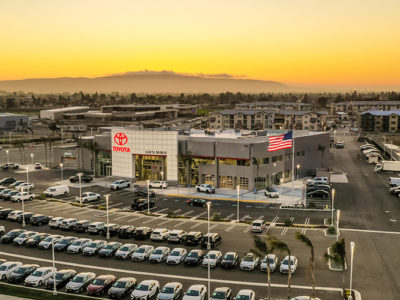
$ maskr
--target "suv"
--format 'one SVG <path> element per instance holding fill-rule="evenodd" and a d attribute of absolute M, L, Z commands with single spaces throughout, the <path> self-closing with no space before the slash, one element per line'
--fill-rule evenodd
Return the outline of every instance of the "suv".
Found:
<path fill-rule="evenodd" d="M 203 238 L 201 242 L 201 246 L 206 249 L 208 241 L 208 235 L 210 238 L 210 246 L 213 247 L 217 246 L 218 245 L 222 242 L 222 237 L 217 233 L 209 233 L 204 235 Z"/>
<path fill-rule="evenodd" d="M 80 220 L 75 224 L 74 229 L 74 231 L 78 233 L 85 232 L 87 232 L 88 229 L 91 222 L 92 221 L 86 220 Z"/>
<path fill-rule="evenodd" d="M 148 207 L 153 208 L 151 207 L 155 207 L 155 201 L 151 199 L 150 198 L 150 203 L 146 200 L 148 199 L 143 199 L 139 198 L 141 199 L 134 199 L 134 201 L 131 205 L 131 209 L 133 210 L 140 211 L 146 210 Z"/>
<path fill-rule="evenodd" d="M 167 181 L 153 181 L 149 183 L 149 187 L 152 188 L 164 188 L 164 189 L 168 187 L 168 185 Z"/>
<path fill-rule="evenodd" d="M 134 238 L 137 240 L 144 240 L 150 237 L 151 233 L 152 233 L 152 229 L 148 227 L 137 227 L 135 231 L 134 232 Z"/>
<path fill-rule="evenodd" d="M 215 193 L 215 189 L 212 185 L 208 184 L 199 184 L 201 185 L 197 185 L 196 188 L 197 192 L 204 192 L 208 194 L 209 193 Z"/>
<path fill-rule="evenodd" d="M 135 188 L 135 195 L 142 196 L 147 196 L 148 192 L 147 187 L 143 186 L 140 186 L 136 185 Z M 149 190 L 149 195 L 150 197 L 154 197 L 155 196 L 155 192 L 151 190 Z"/>
<path fill-rule="evenodd" d="M 150 237 L 151 240 L 154 241 L 163 241 L 167 239 L 169 234 L 169 230 L 166 228 L 158 228 L 154 229 Z"/>
<path fill-rule="evenodd" d="M 117 224 L 110 223 L 108 224 L 109 232 L 110 236 L 116 236 L 118 231 L 121 226 Z M 102 235 L 106 236 L 107 230 L 107 224 L 105 224 L 104 231 L 103 230 Z"/>
<path fill-rule="evenodd" d="M 103 222 L 92 222 L 89 226 L 87 230 L 88 233 L 91 234 L 102 234 L 105 230 L 105 223 Z"/>
<path fill-rule="evenodd" d="M 187 245 L 192 246 L 196 246 L 201 243 L 202 237 L 203 239 L 203 234 L 200 232 L 188 232 L 184 237 L 184 244 Z"/>
<path fill-rule="evenodd" d="M 77 223 L 77 219 L 73 218 L 67 218 L 69 219 L 64 219 L 61 223 L 59 227 L 60 229 L 65 230 L 72 230 L 76 224 Z"/>
<path fill-rule="evenodd" d="M 272 198 L 279 198 L 279 194 L 278 190 L 272 187 L 266 187 L 264 192 L 265 196 Z"/>
<path fill-rule="evenodd" d="M 135 226 L 129 225 L 124 225 L 120 227 L 117 232 L 118 238 L 132 238 L 134 236 Z"/>
<path fill-rule="evenodd" d="M 262 233 L 264 231 L 265 227 L 265 222 L 262 220 L 254 220 L 252 223 L 251 228 L 251 232 L 256 233 Z"/>
<path fill-rule="evenodd" d="M 56 218 L 52 218 L 48 223 L 49 227 L 53 229 L 58 229 L 61 224 L 64 219 L 65 221 L 65 218 L 63 217 L 54 217 Z"/>
<path fill-rule="evenodd" d="M 168 238 L 167 237 L 168 242 L 173 243 L 180 243 L 182 240 L 185 234 L 185 231 L 181 230 L 173 230 L 171 231 L 170 232 Z"/>
<path fill-rule="evenodd" d="M 81 176 L 81 182 L 83 182 L 88 183 L 93 181 L 93 177 L 91 175 L 83 174 Z M 74 176 L 69 177 L 69 181 L 72 183 L 79 182 L 79 175 L 77 174 Z"/>
<path fill-rule="evenodd" d="M 4 208 L 0 210 L 0 219 L 6 219 L 8 216 L 13 210 L 13 209 L 8 208 Z"/>

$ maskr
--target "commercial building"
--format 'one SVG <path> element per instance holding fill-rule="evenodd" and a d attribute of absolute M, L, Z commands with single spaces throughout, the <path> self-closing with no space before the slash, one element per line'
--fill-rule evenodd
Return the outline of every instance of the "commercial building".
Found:
<path fill-rule="evenodd" d="M 89 108 L 88 106 L 75 106 L 73 107 L 68 107 L 52 109 L 45 110 L 41 110 L 40 113 L 40 118 L 43 119 L 49 119 L 47 120 L 57 121 L 61 120 L 65 118 L 65 114 L 78 113 L 82 114 L 88 112 Z"/>
<path fill-rule="evenodd" d="M 261 102 L 248 103 L 244 103 L 236 104 L 236 109 L 247 109 L 251 110 L 256 109 L 281 110 L 288 110 L 307 111 L 311 111 L 313 108 L 312 104 L 308 103 L 293 102 L 273 101 L 259 101 Z"/>
<path fill-rule="evenodd" d="M 360 120 L 361 128 L 362 132 L 384 132 L 395 133 L 400 132 L 400 110 L 383 111 L 379 110 L 374 110 L 370 111 L 362 112 Z"/>
<path fill-rule="evenodd" d="M 261 132 L 241 131 L 237 132 L 233 130 L 221 131 L 192 130 L 185 132 L 162 130 L 141 130 L 126 128 L 113 127 L 110 132 L 105 132 L 94 137 L 94 142 L 96 146 L 95 155 L 95 176 L 108 176 L 128 178 L 138 181 L 149 180 L 167 180 L 170 185 L 193 185 L 201 183 L 209 183 L 221 188 L 234 188 L 238 185 L 247 190 L 260 189 L 270 185 L 292 180 L 292 148 L 268 153 L 268 136 L 281 134 L 287 131 L 272 130 Z M 294 155 L 296 176 L 314 175 L 317 168 L 329 168 L 329 132 L 294 131 L 295 144 Z M 91 161 L 90 157 L 81 159 L 85 161 Z"/>
<path fill-rule="evenodd" d="M 27 127 L 29 124 L 29 117 L 24 115 L 20 115 L 9 113 L 0 113 L 0 132 L 14 130 L 18 130 Z"/>

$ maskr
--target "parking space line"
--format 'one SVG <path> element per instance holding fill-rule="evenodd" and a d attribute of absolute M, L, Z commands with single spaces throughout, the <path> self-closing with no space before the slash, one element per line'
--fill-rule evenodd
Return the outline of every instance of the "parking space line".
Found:
<path fill-rule="evenodd" d="M 233 214 L 231 214 L 224 218 L 225 220 L 229 220 L 236 214 L 231 213 Z"/>
<path fill-rule="evenodd" d="M 194 220 L 208 213 L 205 211 L 191 218 L 190 219 L 190 220 Z"/>
<path fill-rule="evenodd" d="M 198 227 L 204 223 L 198 222 L 196 223 L 192 226 L 189 228 L 193 229 L 197 227 Z"/>
<path fill-rule="evenodd" d="M 308 225 L 310 222 L 310 218 L 306 218 L 305 221 L 304 225 Z M 307 230 L 307 228 L 303 228 L 301 232 L 303 234 L 305 234 Z"/>
<path fill-rule="evenodd" d="M 158 226 L 160 226 L 168 223 L 173 221 L 173 219 L 170 219 L 166 220 L 162 222 L 158 223 L 157 227 Z"/>
<path fill-rule="evenodd" d="M 252 225 L 250 225 L 244 229 L 243 232 L 244 233 L 245 233 L 251 230 Z M 262 216 L 264 215 L 260 216 L 255 220 L 254 221 L 264 220 L 263 219 L 264 216 Z"/>
<path fill-rule="evenodd" d="M 186 212 L 182 214 L 182 216 L 186 216 L 194 212 L 193 210 Z"/>
<path fill-rule="evenodd" d="M 281 235 L 286 235 L 287 231 L 288 231 L 289 227 L 286 227 L 282 230 Z"/>
<path fill-rule="evenodd" d="M 181 209 L 178 209 L 173 212 L 175 214 L 181 211 Z"/>
<path fill-rule="evenodd" d="M 118 207 L 118 206 L 122 206 L 125 204 L 121 203 L 117 203 L 115 204 L 109 205 L 109 208 Z"/>
<path fill-rule="evenodd" d="M 214 229 L 215 228 L 219 225 L 221 225 L 217 223 L 215 224 L 214 224 L 210 226 L 210 230 Z"/>
<path fill-rule="evenodd" d="M 120 216 L 112 219 L 115 220 L 119 220 L 132 216 L 130 215 L 122 215 Z"/>
<path fill-rule="evenodd" d="M 76 211 L 80 211 L 82 209 L 79 207 L 75 207 L 75 208 L 68 210 L 63 211 L 63 213 L 68 213 Z"/>
<path fill-rule="evenodd" d="M 265 228 L 262 234 L 266 234 L 271 228 L 271 227 L 275 227 L 277 220 L 278 222 L 279 217 L 277 216 L 275 216 L 273 220 L 269 223 L 271 224 Z"/>
<path fill-rule="evenodd" d="M 163 209 L 153 212 L 155 213 L 160 213 L 169 209 L 170 208 L 163 208 Z"/>
<path fill-rule="evenodd" d="M 89 215 L 91 211 L 90 209 L 86 209 L 80 208 L 83 210 L 80 212 L 78 212 L 73 215 L 79 215 L 88 213 Z"/>
<path fill-rule="evenodd" d="M 225 231 L 229 232 L 230 231 L 238 225 L 238 223 L 236 222 L 232 224 L 232 225 L 225 229 Z M 251 217 L 248 215 L 243 216 L 240 220 L 240 221 L 244 222 L 243 221 L 246 219 Z"/>
<path fill-rule="evenodd" d="M 58 208 L 53 209 L 55 208 L 51 208 L 51 211 L 57 211 L 64 210 L 72 207 L 70 206 L 72 205 L 67 204 L 63 204 L 58 206 L 56 207 Z"/>
<path fill-rule="evenodd" d="M 143 222 L 140 223 L 142 224 L 147 224 L 155 220 L 154 218 L 149 218 L 149 219 Z"/>

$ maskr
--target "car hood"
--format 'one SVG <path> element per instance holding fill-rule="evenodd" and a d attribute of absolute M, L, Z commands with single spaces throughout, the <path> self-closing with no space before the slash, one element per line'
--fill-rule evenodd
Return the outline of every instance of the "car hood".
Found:
<path fill-rule="evenodd" d="M 38 281 L 42 279 L 41 278 L 36 276 L 28 275 L 30 276 L 26 277 L 25 281 L 32 282 Z"/>
<path fill-rule="evenodd" d="M 127 289 L 125 288 L 111 287 L 109 290 L 109 294 L 118 294 L 122 293 Z"/>
<path fill-rule="evenodd" d="M 83 250 L 83 252 L 88 253 L 92 253 L 96 251 L 98 249 L 96 248 L 91 248 L 85 247 Z"/>
<path fill-rule="evenodd" d="M 197 261 L 201 258 L 197 257 L 186 257 L 186 259 L 184 260 L 189 261 Z"/>
<path fill-rule="evenodd" d="M 183 300 L 200 300 L 201 298 L 201 296 L 189 296 L 185 295 L 182 299 Z"/>
<path fill-rule="evenodd" d="M 174 296 L 174 294 L 160 293 L 157 295 L 157 299 L 162 300 L 169 300 L 173 298 Z"/>
<path fill-rule="evenodd" d="M 25 238 L 16 238 L 12 241 L 18 243 L 25 241 Z"/>
<path fill-rule="evenodd" d="M 134 253 L 133 252 L 132 257 L 138 258 L 141 258 L 145 256 L 146 253 Z"/>
<path fill-rule="evenodd" d="M 115 254 L 117 256 L 127 256 L 129 253 L 129 251 L 125 251 L 117 250 Z"/>
<path fill-rule="evenodd" d="M 99 250 L 99 253 L 102 254 L 108 254 L 112 252 L 114 250 L 110 249 L 103 249 Z"/>
<path fill-rule="evenodd" d="M 155 259 L 162 258 L 163 254 L 151 254 L 149 258 L 151 259 Z"/>
<path fill-rule="evenodd" d="M 19 278 L 24 277 L 24 274 L 11 273 L 8 278 L 15 279 Z"/>
<path fill-rule="evenodd" d="M 90 284 L 87 288 L 87 290 L 92 291 L 94 291 L 99 290 L 104 288 L 104 286 L 102 285 L 96 285 Z"/>
<path fill-rule="evenodd" d="M 148 291 L 144 291 L 134 290 L 131 294 L 132 297 L 140 297 L 144 296 L 149 295 L 150 292 Z"/>
<path fill-rule="evenodd" d="M 218 261 L 215 259 L 214 259 L 204 258 L 203 260 L 203 264 L 214 264 Z"/>
<path fill-rule="evenodd" d="M 255 262 L 253 261 L 250 262 L 246 261 L 242 261 L 241 264 L 241 266 L 248 266 L 248 267 L 256 265 L 255 264 Z"/>
<path fill-rule="evenodd" d="M 66 287 L 67 288 L 74 289 L 78 289 L 82 286 L 83 286 L 84 283 L 70 282 L 69 282 Z"/>

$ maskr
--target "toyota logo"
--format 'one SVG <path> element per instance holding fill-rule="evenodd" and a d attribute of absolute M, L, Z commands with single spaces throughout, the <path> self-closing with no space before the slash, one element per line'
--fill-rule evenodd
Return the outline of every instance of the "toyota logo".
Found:
<path fill-rule="evenodd" d="M 120 133 L 115 134 L 114 138 L 114 142 L 118 145 L 122 146 L 126 144 L 128 142 L 128 138 L 127 138 L 126 134 L 120 132 Z"/>

